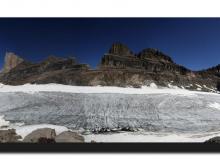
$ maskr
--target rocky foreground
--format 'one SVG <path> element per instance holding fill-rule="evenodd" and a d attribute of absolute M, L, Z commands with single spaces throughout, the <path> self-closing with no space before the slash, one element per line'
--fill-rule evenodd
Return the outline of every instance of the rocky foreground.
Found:
<path fill-rule="evenodd" d="M 15 129 L 1 130 L 0 131 L 0 143 L 16 143 L 20 142 L 29 143 L 83 143 L 84 141 L 84 137 L 75 132 L 69 131 L 65 131 L 57 135 L 56 134 L 55 129 L 46 128 L 42 128 L 33 131 L 22 139 L 22 137 L 21 136 L 17 134 Z"/>
<path fill-rule="evenodd" d="M 0 131 L 0 143 L 39 143 L 43 144 L 56 143 L 97 143 L 96 141 L 92 140 L 88 142 L 89 141 L 86 142 L 84 137 L 80 134 L 72 131 L 65 131 L 58 134 L 57 135 L 55 129 L 47 128 L 41 128 L 33 131 L 27 135 L 23 138 L 23 137 L 17 134 L 15 129 L 1 130 Z M 118 138 L 120 138 L 115 131 L 105 130 L 104 129 L 102 134 L 100 131 L 97 135 L 102 137 L 104 132 L 104 135 L 112 137 L 113 139 L 118 136 Z M 216 137 L 211 138 L 202 142 L 200 140 L 200 143 L 209 144 L 220 144 L 220 137 L 216 135 Z M 127 129 L 123 130 L 123 129 L 118 132 L 118 133 L 122 132 L 126 133 L 133 132 L 133 134 L 137 134 L 136 139 L 140 138 L 138 135 L 137 131 L 131 130 Z M 169 143 L 170 142 L 166 140 L 166 136 L 162 137 L 164 136 L 159 135 L 157 138 L 159 139 L 164 138 L 164 141 L 154 141 L 157 142 L 164 143 L 168 142 Z M 145 141 L 137 140 L 136 142 L 147 142 Z M 128 140 L 124 142 L 131 142 L 133 142 Z M 178 143 L 183 142 L 185 141 L 178 141 Z M 152 136 L 150 135 L 149 135 L 148 139 Z M 107 141 L 110 142 L 116 142 L 114 141 Z M 124 136 L 128 136 L 125 133 Z M 117 141 L 119 142 L 123 142 L 124 141 Z M 151 142 L 153 141 L 148 141 Z"/>

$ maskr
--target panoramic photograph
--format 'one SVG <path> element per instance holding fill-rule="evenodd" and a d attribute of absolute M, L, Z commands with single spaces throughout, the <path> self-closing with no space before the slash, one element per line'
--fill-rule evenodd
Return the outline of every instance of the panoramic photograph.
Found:
<path fill-rule="evenodd" d="M 0 18 L 0 143 L 128 143 L 133 142 L 146 143 L 220 143 L 220 18 L 214 18 Z"/>

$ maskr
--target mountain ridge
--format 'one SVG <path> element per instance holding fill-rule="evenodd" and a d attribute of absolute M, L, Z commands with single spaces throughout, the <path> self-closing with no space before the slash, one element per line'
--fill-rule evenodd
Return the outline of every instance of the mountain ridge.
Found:
<path fill-rule="evenodd" d="M 32 63 L 20 58 L 14 54 L 10 61 L 5 61 L 4 66 L 10 66 L 6 73 L 4 70 L 0 75 L 0 82 L 6 84 L 15 85 L 19 85 L 27 83 L 35 83 L 39 84 L 52 83 L 58 83 L 72 85 L 79 85 L 92 86 L 96 85 L 111 86 L 119 86 L 124 87 L 128 86 L 139 87 L 143 85 L 148 85 L 153 82 L 160 86 L 170 86 L 171 84 L 180 87 L 194 90 L 213 91 L 217 91 L 220 83 L 220 65 L 215 66 L 201 71 L 193 71 L 181 65 L 175 63 L 172 58 L 158 49 L 150 48 L 144 49 L 137 53 L 135 53 L 125 45 L 119 42 L 113 43 L 108 52 L 109 53 L 104 54 L 97 69 L 91 69 L 88 64 L 81 64 L 77 62 L 75 58 L 61 58 L 53 56 L 50 56 L 46 59 L 38 63 Z M 12 61 L 14 64 L 8 63 Z"/>

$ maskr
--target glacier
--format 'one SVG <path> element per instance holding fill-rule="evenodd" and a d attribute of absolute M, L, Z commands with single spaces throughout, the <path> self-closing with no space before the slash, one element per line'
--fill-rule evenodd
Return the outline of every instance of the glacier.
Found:
<path fill-rule="evenodd" d="M 176 135 L 181 134 L 199 134 L 218 133 L 220 130 L 220 94 L 195 91 L 190 91 L 183 89 L 172 89 L 144 87 L 140 89 L 131 88 L 127 89 L 119 88 L 118 92 L 116 88 L 96 87 L 84 87 L 84 89 L 78 87 L 70 89 L 72 91 L 64 92 L 56 88 L 56 84 L 51 84 L 52 91 L 48 90 L 48 85 L 46 85 L 40 89 L 36 89 L 39 85 L 25 85 L 29 88 L 21 87 L 15 90 L 16 86 L 6 86 L 0 87 L 0 100 L 1 104 L 0 109 L 0 115 L 4 115 L 5 122 L 16 123 L 23 123 L 26 125 L 51 124 L 65 127 L 69 129 L 76 130 L 84 129 L 87 130 L 95 130 L 103 128 L 107 128 L 111 129 L 129 127 L 143 130 L 141 135 L 148 133 L 167 134 L 167 133 Z M 137 133 L 135 133 L 137 138 Z"/>

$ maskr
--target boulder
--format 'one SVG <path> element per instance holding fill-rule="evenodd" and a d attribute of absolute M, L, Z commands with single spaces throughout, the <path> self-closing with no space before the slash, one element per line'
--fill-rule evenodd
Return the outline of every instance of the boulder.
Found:
<path fill-rule="evenodd" d="M 39 129 L 35 130 L 29 134 L 24 138 L 23 142 L 32 143 L 38 143 L 46 139 L 49 139 L 50 140 L 55 138 L 56 134 L 55 130 L 54 129 L 46 128 L 41 128 L 43 129 Z"/>
<path fill-rule="evenodd" d="M 83 143 L 84 141 L 84 137 L 80 135 L 77 133 L 69 131 L 65 131 L 55 137 L 55 141 L 58 143 Z"/>
<path fill-rule="evenodd" d="M 214 137 L 210 139 L 204 142 L 204 143 L 211 144 L 220 144 L 220 137 Z"/>
<path fill-rule="evenodd" d="M 15 129 L 10 129 L 6 130 L 0 130 L 0 143 L 7 143 L 18 142 L 18 140 L 22 138 L 21 136 L 17 135 Z"/>

